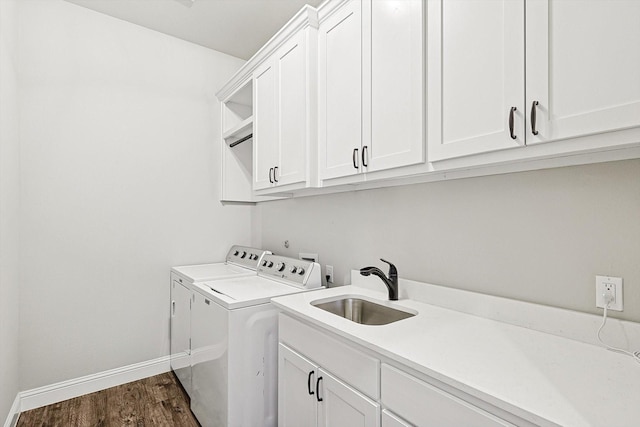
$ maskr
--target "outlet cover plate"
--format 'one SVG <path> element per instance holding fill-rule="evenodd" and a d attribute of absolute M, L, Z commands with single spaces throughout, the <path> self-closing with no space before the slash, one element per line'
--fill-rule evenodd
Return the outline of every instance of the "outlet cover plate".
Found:
<path fill-rule="evenodd" d="M 596 276 L 596 307 L 601 308 L 605 307 L 604 295 L 609 288 L 612 295 L 616 298 L 610 303 L 608 310 L 623 311 L 623 279 L 619 277 L 601 276 Z"/>
<path fill-rule="evenodd" d="M 333 283 L 334 279 L 334 277 L 333 266 L 329 265 L 326 265 L 326 270 L 327 282 L 329 283 Z"/>

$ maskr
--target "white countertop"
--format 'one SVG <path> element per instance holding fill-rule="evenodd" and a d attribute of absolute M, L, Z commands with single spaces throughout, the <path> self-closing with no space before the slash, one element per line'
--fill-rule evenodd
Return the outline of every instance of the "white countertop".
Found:
<path fill-rule="evenodd" d="M 346 338 L 387 357 L 532 422 L 543 425 L 624 427 L 640 425 L 640 365 L 631 358 L 594 345 L 502 322 L 468 314 L 408 299 L 388 303 L 386 293 L 355 286 L 343 286 L 318 291 L 301 293 L 274 299 L 273 303 L 284 311 Z M 355 295 L 419 312 L 416 316 L 386 325 L 378 326 L 360 325 L 312 306 L 309 302 L 321 299 L 331 299 L 345 295 Z"/>

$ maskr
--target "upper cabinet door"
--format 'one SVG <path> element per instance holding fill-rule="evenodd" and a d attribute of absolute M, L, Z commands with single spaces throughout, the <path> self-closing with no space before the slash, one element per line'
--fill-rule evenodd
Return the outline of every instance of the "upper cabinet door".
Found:
<path fill-rule="evenodd" d="M 428 68 L 427 72 L 428 90 L 428 160 L 433 161 L 520 146 L 524 145 L 524 86 L 524 0 L 428 0 Z"/>
<path fill-rule="evenodd" d="M 640 126 L 640 0 L 592 0 L 588 1 L 570 0 L 528 0 L 526 15 L 527 40 L 526 44 L 527 100 L 527 114 L 531 114 L 532 107 L 536 117 L 534 129 L 532 119 L 527 127 L 527 140 L 533 142 L 543 142 Z"/>
<path fill-rule="evenodd" d="M 306 58 L 305 33 L 300 32 L 278 52 L 276 56 L 278 75 L 279 133 L 279 161 L 275 164 L 278 168 L 275 179 L 281 185 L 306 181 L 306 149 L 308 137 L 308 91 Z"/>
<path fill-rule="evenodd" d="M 319 58 L 318 80 L 319 172 L 321 180 L 352 175 L 359 172 L 360 164 L 360 153 L 362 141 L 362 38 L 361 1 L 352 0 L 336 12 L 320 25 L 318 37 L 319 44 L 318 49 Z"/>
<path fill-rule="evenodd" d="M 370 27 L 364 29 L 371 32 L 371 66 L 364 68 L 364 85 L 371 88 L 371 107 L 370 116 L 365 115 L 364 129 L 368 132 L 366 120 L 370 117 L 370 137 L 364 136 L 363 161 L 367 172 L 382 170 L 424 162 L 425 153 L 423 129 L 424 98 L 423 71 L 424 58 L 423 7 L 423 0 L 376 0 L 362 3 L 367 6 L 371 4 L 370 17 L 367 8 L 363 14 L 364 22 L 370 22 Z M 369 70 L 371 84 L 367 84 Z M 372 143 L 367 146 L 368 139 Z"/>
<path fill-rule="evenodd" d="M 253 103 L 254 113 L 253 172 L 253 190 L 268 188 L 274 183 L 274 168 L 277 164 L 278 158 L 278 111 L 276 79 L 276 72 L 273 61 L 269 61 L 255 71 L 253 84 L 254 90 L 254 99 Z"/>

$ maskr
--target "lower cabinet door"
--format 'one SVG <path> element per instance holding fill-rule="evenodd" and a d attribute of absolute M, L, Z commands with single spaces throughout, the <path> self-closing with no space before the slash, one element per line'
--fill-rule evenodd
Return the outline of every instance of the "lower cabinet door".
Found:
<path fill-rule="evenodd" d="M 284 345 L 279 344 L 278 367 L 278 427 L 317 427 L 317 413 L 316 386 L 318 378 L 318 366 Z"/>
<path fill-rule="evenodd" d="M 319 387 L 317 387 L 319 395 L 317 399 L 319 402 L 319 420 L 318 425 L 322 427 L 380 427 L 380 405 L 342 382 L 320 368 L 318 374 Z"/>
<path fill-rule="evenodd" d="M 382 427 L 413 427 L 413 426 L 399 417 L 386 409 L 382 411 Z"/>

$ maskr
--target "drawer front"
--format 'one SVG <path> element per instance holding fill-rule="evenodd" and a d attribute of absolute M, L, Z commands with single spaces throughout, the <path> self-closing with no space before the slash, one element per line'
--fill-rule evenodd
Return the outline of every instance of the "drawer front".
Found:
<path fill-rule="evenodd" d="M 280 314 L 279 323 L 279 340 L 288 346 L 300 352 L 312 361 L 326 369 L 339 378 L 375 400 L 379 400 L 380 382 L 380 361 L 355 349 L 333 337 L 314 328 L 306 325 L 284 314 Z"/>
<path fill-rule="evenodd" d="M 419 427 L 424 426 L 454 427 L 461 426 L 486 427 L 509 426 L 513 425 L 473 405 L 386 364 L 382 364 L 381 373 L 381 392 L 383 405 L 411 423 Z"/>
<path fill-rule="evenodd" d="M 393 413 L 388 411 L 386 409 L 382 411 L 382 427 L 412 427 L 412 426 Z"/>

